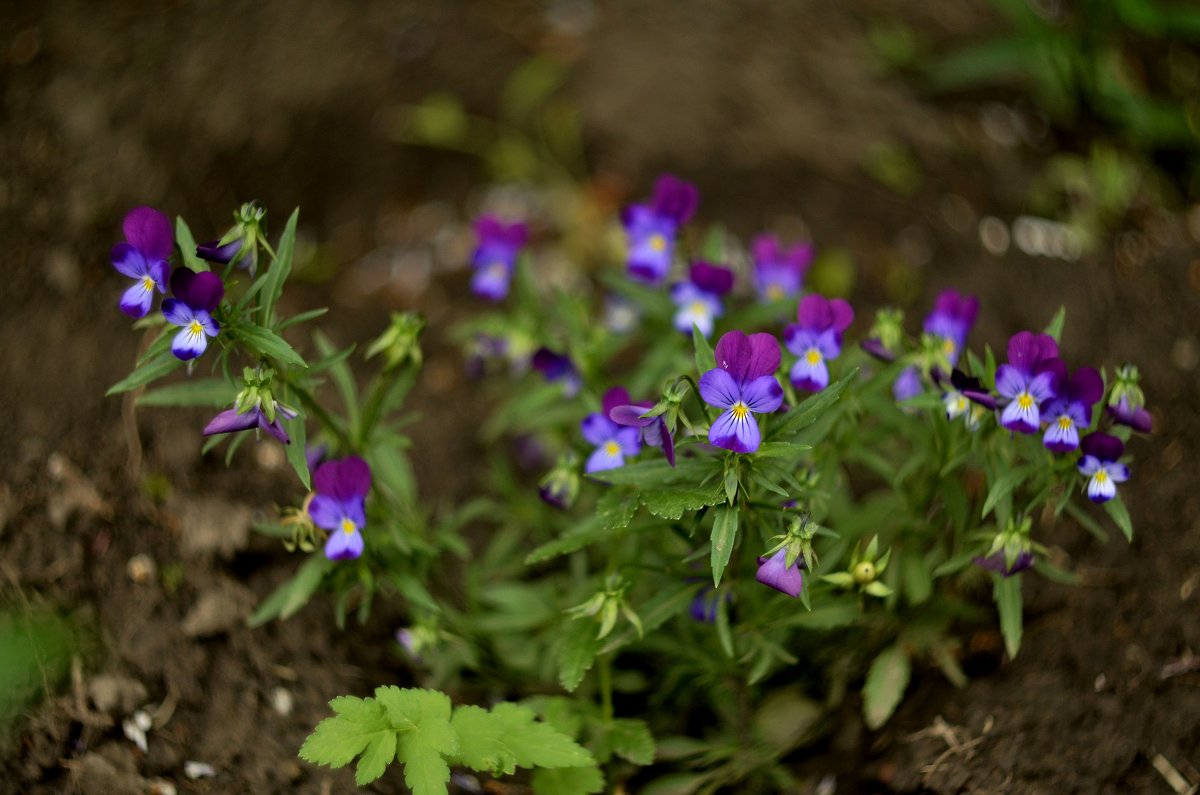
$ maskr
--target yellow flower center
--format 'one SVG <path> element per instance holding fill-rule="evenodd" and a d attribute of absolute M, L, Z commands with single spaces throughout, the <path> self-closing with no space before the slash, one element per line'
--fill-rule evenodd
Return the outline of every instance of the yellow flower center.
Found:
<path fill-rule="evenodd" d="M 950 356 L 954 354 L 957 346 L 954 341 L 948 338 L 945 338 L 942 345 L 942 350 L 946 356 Z"/>
<path fill-rule="evenodd" d="M 750 412 L 748 406 L 743 401 L 739 401 L 729 408 L 734 418 L 739 421 L 746 419 L 746 418 Z"/>
<path fill-rule="evenodd" d="M 821 364 L 822 358 L 820 351 L 815 348 L 810 348 L 805 354 L 806 361 L 811 365 Z"/>
<path fill-rule="evenodd" d="M 204 334 L 204 330 L 200 321 L 194 319 L 190 323 L 187 328 L 191 335 L 198 337 Z"/>
<path fill-rule="evenodd" d="M 959 396 L 955 401 L 954 406 L 954 410 L 958 413 L 966 412 L 965 411 L 967 407 L 967 401 L 965 397 Z"/>
<path fill-rule="evenodd" d="M 1025 410 L 1031 409 L 1035 403 L 1033 396 L 1027 392 L 1022 392 L 1017 398 L 1017 403 L 1020 409 Z"/>
<path fill-rule="evenodd" d="M 504 263 L 497 261 L 486 266 L 485 269 L 489 277 L 494 278 L 501 278 L 506 275 L 506 267 Z"/>
<path fill-rule="evenodd" d="M 655 252 L 664 252 L 667 246 L 667 240 L 662 234 L 655 234 L 650 237 L 649 244 L 650 248 Z"/>
<path fill-rule="evenodd" d="M 782 299 L 785 295 L 783 288 L 777 284 L 770 284 L 766 290 L 766 295 L 769 300 L 774 301 Z"/>
<path fill-rule="evenodd" d="M 702 301 L 697 300 L 690 303 L 690 310 L 693 314 L 704 315 L 708 313 L 708 307 L 706 303 Z"/>
<path fill-rule="evenodd" d="M 1100 469 L 1095 472 L 1093 477 L 1097 483 L 1102 484 L 1108 481 L 1109 477 L 1107 471 L 1104 469 Z"/>
<path fill-rule="evenodd" d="M 1060 428 L 1065 431 L 1071 428 L 1073 423 L 1072 419 L 1066 415 L 1062 415 L 1057 419 L 1057 423 Z"/>
<path fill-rule="evenodd" d="M 341 528 L 347 535 L 353 534 L 357 529 L 357 527 L 351 519 L 347 517 L 342 519 Z"/>
<path fill-rule="evenodd" d="M 604 444 L 604 450 L 607 455 L 615 457 L 621 453 L 620 445 L 615 441 L 610 440 Z"/>
<path fill-rule="evenodd" d="M 148 275 L 142 277 L 142 282 L 143 290 L 147 292 L 153 291 L 156 285 L 152 277 Z"/>

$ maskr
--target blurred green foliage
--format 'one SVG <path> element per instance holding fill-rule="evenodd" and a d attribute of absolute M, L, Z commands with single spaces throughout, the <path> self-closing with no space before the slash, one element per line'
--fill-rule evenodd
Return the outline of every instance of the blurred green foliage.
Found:
<path fill-rule="evenodd" d="M 70 665 L 70 658 L 79 646 L 78 632 L 68 620 L 49 611 L 4 609 L 0 613 L 0 732 L 5 731 L 9 725 L 23 710 L 43 696 L 53 692 L 65 681 Z"/>

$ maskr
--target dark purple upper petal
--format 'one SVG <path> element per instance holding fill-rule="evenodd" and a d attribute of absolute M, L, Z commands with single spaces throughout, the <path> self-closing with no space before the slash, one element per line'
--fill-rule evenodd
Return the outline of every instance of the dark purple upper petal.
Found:
<path fill-rule="evenodd" d="M 314 476 L 314 485 L 317 492 L 334 498 L 344 503 L 348 503 L 355 497 L 361 498 L 366 496 L 371 487 L 371 475 L 369 467 L 363 459 L 357 456 L 351 456 L 341 460 L 326 462 L 319 467 Z"/>
<path fill-rule="evenodd" d="M 1045 362 L 1058 357 L 1058 347 L 1053 338 L 1046 334 L 1034 334 L 1028 331 L 1023 331 L 1011 336 L 1008 345 L 1008 362 L 1027 373 L 1033 373 Z"/>
<path fill-rule="evenodd" d="M 1092 456 L 1102 462 L 1116 462 L 1123 453 L 1124 447 L 1123 442 L 1116 437 L 1102 433 L 1092 433 L 1082 439 L 1080 447 L 1083 454 Z"/>
<path fill-rule="evenodd" d="M 211 272 L 194 272 L 183 266 L 176 268 L 170 279 L 171 293 L 193 310 L 215 311 L 224 295 L 224 286 L 219 276 Z"/>
<path fill-rule="evenodd" d="M 152 208 L 144 206 L 132 209 L 123 219 L 123 230 L 126 240 L 141 252 L 148 258 L 165 260 L 169 258 L 172 252 L 174 243 L 173 229 L 167 216 Z"/>
<path fill-rule="evenodd" d="M 482 215 L 474 223 L 474 230 L 478 238 L 480 246 L 492 244 L 498 244 L 513 248 L 521 248 L 528 240 L 528 231 L 526 226 L 523 222 L 505 223 L 497 217 L 492 215 Z"/>
<path fill-rule="evenodd" d="M 698 204 L 699 198 L 698 191 L 694 185 L 669 174 L 664 174 L 656 181 L 651 205 L 656 214 L 669 218 L 681 225 L 691 218 Z"/>
<path fill-rule="evenodd" d="M 774 374 L 780 366 L 781 354 L 779 344 L 774 336 L 766 333 L 756 333 L 748 336 L 742 332 L 737 330 L 725 333 L 718 342 L 714 352 L 717 366 L 730 373 L 739 384 L 747 383 L 761 376 Z"/>
<path fill-rule="evenodd" d="M 531 361 L 533 368 L 540 372 L 547 380 L 555 381 L 570 377 L 575 373 L 575 368 L 569 357 L 544 347 L 538 349 L 534 354 Z"/>
<path fill-rule="evenodd" d="M 829 300 L 818 294 L 809 294 L 800 301 L 797 311 L 797 320 L 800 327 L 807 330 L 822 331 L 833 329 L 840 333 L 846 329 L 853 320 L 854 314 L 852 307 L 842 299 Z"/>
<path fill-rule="evenodd" d="M 629 393 L 624 387 L 616 386 L 607 390 L 602 399 L 603 414 L 607 417 L 615 408 L 633 403 Z"/>
<path fill-rule="evenodd" d="M 948 289 L 941 292 L 936 299 L 933 314 L 939 314 L 957 321 L 968 329 L 974 325 L 978 314 L 979 302 L 975 296 L 963 296 L 953 289 Z"/>
<path fill-rule="evenodd" d="M 224 245 L 219 245 L 219 241 L 210 241 L 196 246 L 196 255 L 200 258 L 210 262 L 225 264 L 229 263 L 242 247 L 242 240 L 235 240 Z"/>
<path fill-rule="evenodd" d="M 1094 404 L 1102 398 L 1104 391 L 1104 384 L 1100 373 L 1094 368 L 1086 367 L 1078 369 L 1071 377 L 1067 387 L 1068 397 L 1071 401 L 1081 403 L 1090 408 Z"/>
<path fill-rule="evenodd" d="M 702 261 L 697 261 L 690 267 L 690 279 L 692 283 L 704 291 L 720 296 L 727 294 L 733 288 L 734 276 L 731 270 Z"/>

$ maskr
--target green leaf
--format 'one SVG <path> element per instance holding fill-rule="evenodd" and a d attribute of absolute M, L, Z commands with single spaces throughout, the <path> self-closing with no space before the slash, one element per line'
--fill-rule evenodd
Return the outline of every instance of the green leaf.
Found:
<path fill-rule="evenodd" d="M 827 630 L 851 625 L 860 618 L 861 612 L 857 605 L 848 599 L 841 601 L 836 601 L 826 598 L 810 611 L 799 610 L 778 622 L 774 622 L 772 626 L 787 627 L 812 630 Z"/>
<path fill-rule="evenodd" d="M 932 578 L 927 564 L 923 557 L 915 552 L 909 551 L 903 558 L 904 589 L 911 604 L 918 605 L 928 600 L 932 594 Z"/>
<path fill-rule="evenodd" d="M 414 795 L 446 795 L 448 790 L 446 785 L 450 778 L 450 769 L 441 753 L 441 749 L 430 742 L 427 736 L 418 731 L 401 735 L 396 757 L 404 766 L 405 782 Z"/>
<path fill-rule="evenodd" d="M 863 688 L 863 711 L 866 724 L 871 730 L 876 730 L 883 726 L 893 713 L 898 705 L 909 682 L 911 671 L 910 661 L 902 648 L 897 644 L 883 651 L 873 662 L 868 672 Z"/>
<path fill-rule="evenodd" d="M 648 766 L 654 762 L 656 750 L 654 738 L 645 721 L 634 719 L 616 719 L 600 726 L 594 742 L 599 760 L 605 762 L 615 754 L 639 766 Z"/>
<path fill-rule="evenodd" d="M 184 363 L 174 356 L 169 350 L 165 350 L 155 358 L 147 361 L 132 372 L 129 376 L 110 387 L 105 394 L 109 396 L 131 391 L 166 375 L 178 368 Z"/>
<path fill-rule="evenodd" d="M 199 257 L 196 252 L 197 246 L 189 227 L 182 217 L 177 216 L 175 223 L 175 237 L 184 265 L 194 272 L 204 272 L 210 270 L 208 263 Z"/>
<path fill-rule="evenodd" d="M 1066 310 L 1065 306 L 1060 306 L 1048 325 L 1044 329 L 1044 333 L 1052 337 L 1056 342 L 1060 343 L 1065 321 Z"/>
<path fill-rule="evenodd" d="M 1021 485 L 1034 470 L 1034 466 L 1020 466 L 1004 472 L 990 487 L 982 509 L 980 517 L 984 518 L 1003 500 L 1011 495 L 1014 490 Z"/>
<path fill-rule="evenodd" d="M 596 502 L 595 513 L 604 529 L 611 531 L 627 528 L 637 511 L 639 503 L 637 495 L 615 489 L 611 489 L 603 494 Z"/>
<path fill-rule="evenodd" d="M 610 540 L 615 532 L 604 526 L 599 517 L 593 516 L 561 537 L 543 544 L 533 550 L 525 559 L 526 566 L 546 561 L 562 555 L 577 551 L 593 544 Z"/>
<path fill-rule="evenodd" d="M 285 283 L 291 272 L 299 210 L 297 207 L 288 219 L 278 244 L 276 255 L 267 272 L 267 281 L 262 289 L 261 316 L 263 325 L 269 328 L 273 326 L 273 310 L 281 294 Z M 299 365 L 304 366 L 302 360 Z"/>
<path fill-rule="evenodd" d="M 394 730 L 389 730 L 378 734 L 369 741 L 360 758 L 356 770 L 355 780 L 357 785 L 361 787 L 381 777 L 390 763 L 396 758 L 397 742 L 397 736 Z"/>
<path fill-rule="evenodd" d="M 580 767 L 536 770 L 530 779 L 534 795 L 592 795 L 603 792 L 605 785 L 604 777 L 596 766 Z"/>
<path fill-rule="evenodd" d="M 714 586 L 718 586 L 722 575 L 730 559 L 736 538 L 738 527 L 738 508 L 734 506 L 720 506 L 714 510 L 714 520 L 711 538 L 711 562 Z"/>
<path fill-rule="evenodd" d="M 459 750 L 458 736 L 451 727 L 451 703 L 449 697 L 438 691 L 387 686 L 375 689 L 375 697 L 383 707 L 392 726 L 401 734 L 396 758 L 404 764 L 405 780 L 414 795 L 432 795 L 446 792 L 445 785 L 450 775 L 449 767 L 442 755 L 456 755 Z"/>
<path fill-rule="evenodd" d="M 310 557 L 291 579 L 282 584 L 266 599 L 260 605 L 247 622 L 251 628 L 257 627 L 275 618 L 287 619 L 307 603 L 320 585 L 326 572 L 332 567 L 332 563 L 321 553 L 316 553 Z"/>
<path fill-rule="evenodd" d="M 643 489 L 649 489 L 676 483 L 686 483 L 693 484 L 703 481 L 712 471 L 719 471 L 719 462 L 715 459 L 678 459 L 676 467 L 672 467 L 662 457 L 630 464 L 598 473 L 596 478 L 615 485 L 633 485 Z"/>
<path fill-rule="evenodd" d="M 145 392 L 137 398 L 135 405 L 157 407 L 175 406 L 188 407 L 224 407 L 232 403 L 237 393 L 237 388 L 225 380 L 216 378 L 207 378 L 191 380 L 166 386 Z"/>
<path fill-rule="evenodd" d="M 282 321 L 278 326 L 276 330 L 281 331 L 293 325 L 301 324 L 326 314 L 329 310 L 326 306 L 300 313 Z"/>
<path fill-rule="evenodd" d="M 783 422 L 771 429 L 766 435 L 767 441 L 784 439 L 797 433 L 815 422 L 840 399 L 841 394 L 857 376 L 860 369 L 856 368 L 836 382 L 820 392 L 807 398 L 786 414 Z"/>
<path fill-rule="evenodd" d="M 597 637 L 597 627 L 594 621 L 579 619 L 570 622 L 561 636 L 557 646 L 559 666 L 559 681 L 567 691 L 574 691 L 578 686 L 587 672 L 592 667 L 596 655 L 600 647 L 600 641 Z"/>
<path fill-rule="evenodd" d="M 1133 533 L 1133 528 L 1131 518 L 1126 507 L 1119 496 L 1103 503 L 1103 508 L 1109 516 L 1125 535 L 1127 541 L 1132 541 Z"/>
<path fill-rule="evenodd" d="M 338 768 L 349 764 L 353 759 L 386 736 L 390 736 L 394 748 L 395 742 L 395 731 L 389 724 L 383 707 L 373 700 L 350 697 L 340 697 L 332 700 L 329 705 L 335 712 L 334 716 L 321 721 L 299 750 L 299 757 L 311 763 Z M 365 767 L 360 762 L 358 780 L 361 785 L 383 774 L 382 767 L 372 778 L 364 778 L 377 767 L 377 757 L 382 747 L 376 746 L 371 751 L 371 759 Z"/>
<path fill-rule="evenodd" d="M 564 82 L 568 74 L 562 62 L 546 56 L 535 55 L 527 59 L 512 71 L 501 91 L 500 100 L 500 107 L 507 120 L 520 123 L 525 122 L 534 111 L 543 105 L 549 98 Z"/>
<path fill-rule="evenodd" d="M 994 599 L 998 610 L 1002 634 L 1010 658 L 1015 658 L 1020 648 L 1023 628 L 1021 581 L 1021 574 L 1016 574 L 1006 577 L 994 573 Z"/>
<path fill-rule="evenodd" d="M 812 445 L 783 441 L 776 441 L 762 443 L 758 450 L 752 454 L 752 458 L 767 458 L 798 459 L 805 453 L 812 450 Z"/>
<path fill-rule="evenodd" d="M 513 774 L 517 767 L 532 768 L 580 767 L 595 763 L 591 754 L 572 739 L 547 723 L 538 721 L 534 712 L 527 707 L 510 703 L 499 703 L 490 712 L 478 707 L 458 707 L 450 724 L 460 740 L 457 761 L 475 770 L 508 775 Z"/>
<path fill-rule="evenodd" d="M 695 510 L 721 502 L 725 497 L 721 490 L 711 489 L 659 489 L 643 492 L 640 496 L 643 503 L 651 514 L 665 519 L 674 520 L 680 519 L 685 511 Z"/>
<path fill-rule="evenodd" d="M 298 413 L 296 417 L 289 419 L 278 415 L 281 423 L 288 435 L 290 442 L 285 448 L 286 458 L 306 490 L 311 489 L 311 480 L 306 451 L 307 442 L 305 416 Z"/>
<path fill-rule="evenodd" d="M 697 326 L 693 325 L 694 362 L 697 369 L 698 374 L 702 375 L 706 372 L 716 367 L 714 350 L 706 337 L 702 334 Z"/>
<path fill-rule="evenodd" d="M 303 368 L 307 367 L 306 362 L 287 342 L 273 332 L 263 327 L 251 325 L 237 327 L 234 335 L 245 342 L 253 349 L 261 354 L 275 359 L 281 363 Z"/>

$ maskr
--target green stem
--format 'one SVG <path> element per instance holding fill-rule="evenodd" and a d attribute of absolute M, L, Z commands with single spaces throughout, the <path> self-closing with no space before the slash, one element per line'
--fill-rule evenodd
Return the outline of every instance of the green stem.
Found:
<path fill-rule="evenodd" d="M 355 452 L 355 445 L 340 422 L 319 404 L 309 392 L 293 383 L 288 383 L 289 387 L 306 410 L 310 413 L 330 432 L 337 437 L 340 444 L 348 452 Z"/>
<path fill-rule="evenodd" d="M 614 716 L 612 693 L 612 683 L 611 660 L 607 654 L 599 659 L 599 674 L 602 704 L 602 716 L 605 723 L 612 723 Z"/>

